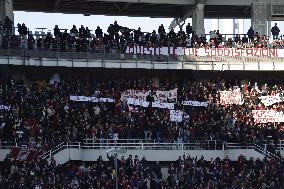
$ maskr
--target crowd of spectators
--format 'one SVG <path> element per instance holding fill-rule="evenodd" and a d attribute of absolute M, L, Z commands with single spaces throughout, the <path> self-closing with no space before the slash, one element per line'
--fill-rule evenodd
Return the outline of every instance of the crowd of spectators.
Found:
<path fill-rule="evenodd" d="M 268 36 L 262 36 L 255 32 L 252 27 L 248 30 L 247 35 L 236 35 L 227 39 L 217 30 L 212 31 L 207 35 L 197 36 L 189 23 L 184 32 L 182 28 L 177 32 L 172 28 L 168 33 L 162 23 L 157 30 L 153 30 L 152 32 L 145 32 L 141 31 L 141 28 L 136 29 L 132 29 L 119 25 L 116 21 L 108 27 L 107 32 L 104 33 L 99 26 L 96 29 L 92 35 L 90 28 L 82 26 L 77 29 L 75 25 L 71 28 L 69 32 L 65 29 L 61 30 L 57 24 L 55 27 L 52 35 L 50 31 L 49 33 L 42 35 L 40 33 L 36 34 L 36 37 L 29 32 L 25 24 L 18 24 L 18 31 L 19 35 L 9 33 L 9 35 L 3 35 L 2 40 L 2 48 L 6 49 L 9 48 L 15 49 L 20 48 L 26 48 L 30 50 L 35 48 L 45 50 L 70 51 L 76 51 L 80 52 L 104 50 L 105 52 L 109 52 L 114 49 L 124 52 L 127 46 L 135 45 L 157 47 L 177 47 L 214 48 L 225 47 L 248 48 L 256 47 L 277 48 L 284 48 L 284 39 L 280 35 L 280 31 L 276 24 L 271 30 L 273 37 L 273 42 L 269 41 Z"/>
<path fill-rule="evenodd" d="M 284 189 L 284 162 L 273 159 L 248 159 L 244 156 L 240 155 L 238 161 L 234 162 L 227 158 L 222 159 L 218 158 L 207 161 L 202 157 L 200 159 L 184 154 L 182 158 L 181 156 L 174 162 L 170 162 L 166 165 L 162 166 L 159 162 L 150 162 L 144 157 L 141 159 L 137 156 L 122 157 L 118 159 L 118 189 Z M 0 170 L 0 188 L 11 189 L 17 188 L 20 189 L 35 188 L 33 189 L 54 188 L 68 188 L 77 189 L 81 188 L 96 189 L 114 189 L 116 180 L 115 162 L 112 156 L 109 157 L 109 161 L 104 161 L 100 155 L 96 162 L 84 164 L 70 161 L 64 165 L 56 165 L 53 159 L 49 162 L 45 160 L 41 161 L 19 162 L 6 160 Z M 167 174 L 162 171 L 162 167 L 169 172 Z"/>
<path fill-rule="evenodd" d="M 255 124 L 252 115 L 252 109 L 271 109 L 282 111 L 284 106 L 282 101 L 266 108 L 257 97 L 263 95 L 283 94 L 283 85 L 274 82 L 266 83 L 253 83 L 249 81 L 215 79 L 215 80 L 194 81 L 185 79 L 176 81 L 166 80 L 161 80 L 158 86 L 150 79 L 127 80 L 122 78 L 110 80 L 91 79 L 87 80 L 64 80 L 50 84 L 46 81 L 21 82 L 12 80 L 0 85 L 0 104 L 10 108 L 0 110 L 0 138 L 2 142 L 16 142 L 21 145 L 30 142 L 45 146 L 51 147 L 62 142 L 73 141 L 81 142 L 87 138 L 97 140 L 102 143 L 107 139 L 113 139 L 115 135 L 120 139 L 136 139 L 155 140 L 159 142 L 177 142 L 182 143 L 194 140 L 218 140 L 230 142 L 239 142 L 245 144 L 250 144 L 257 141 L 277 141 L 284 138 L 283 123 L 275 123 Z M 176 122 L 170 121 L 169 110 L 157 108 L 150 108 L 128 105 L 126 100 L 120 101 L 121 93 L 128 89 L 149 90 L 167 90 L 178 88 L 178 93 L 175 108 L 184 111 L 183 122 Z M 230 90 L 235 86 L 239 86 L 244 94 L 244 105 L 220 105 L 220 90 Z M 69 100 L 70 95 L 104 97 L 116 99 L 114 103 L 78 102 Z M 209 101 L 208 107 L 198 107 L 184 106 L 180 103 L 185 100 Z"/>

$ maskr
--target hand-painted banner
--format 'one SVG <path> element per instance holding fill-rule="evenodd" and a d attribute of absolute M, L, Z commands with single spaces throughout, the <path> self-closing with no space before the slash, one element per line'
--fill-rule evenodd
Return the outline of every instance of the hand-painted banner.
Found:
<path fill-rule="evenodd" d="M 72 101 L 83 102 L 107 102 L 105 103 L 110 102 L 115 102 L 115 100 L 111 98 L 99 98 L 95 97 L 79 96 L 70 96 L 70 100 Z"/>
<path fill-rule="evenodd" d="M 170 120 L 174 122 L 182 122 L 183 118 L 183 111 L 179 110 L 170 110 Z"/>
<path fill-rule="evenodd" d="M 142 46 L 128 46 L 125 53 L 128 54 L 132 54 L 155 55 L 173 55 L 188 56 L 211 57 L 221 56 L 226 57 L 271 57 L 275 58 L 280 57 L 284 57 L 284 49 L 270 48 L 194 48 L 172 47 L 155 47 L 157 48 Z"/>
<path fill-rule="evenodd" d="M 146 108 L 147 106 L 148 108 L 150 103 L 144 100 L 129 98 L 127 100 L 127 104 L 130 105 L 132 105 L 144 107 Z"/>
<path fill-rule="evenodd" d="M 256 123 L 260 123 L 277 122 L 284 122 L 284 116 L 283 112 L 279 112 L 272 110 L 252 110 L 252 112 L 255 124 Z"/>
<path fill-rule="evenodd" d="M 0 110 L 10 110 L 10 106 L 2 105 L 0 105 Z"/>
<path fill-rule="evenodd" d="M 266 106 L 270 106 L 276 103 L 283 102 L 284 100 L 284 98 L 279 96 L 262 96 L 258 98 L 262 100 L 260 101 Z"/>
<path fill-rule="evenodd" d="M 128 98 L 127 100 L 127 104 L 130 105 L 134 105 L 144 107 L 149 107 L 150 103 L 146 101 L 137 99 Z M 171 110 L 174 109 L 174 103 L 170 103 L 156 102 L 152 102 L 152 107 L 155 108 L 167 109 Z"/>
<path fill-rule="evenodd" d="M 220 91 L 220 104 L 223 105 L 233 105 L 231 104 L 238 105 L 242 105 L 244 103 L 243 98 L 243 96 L 240 90 L 240 88 L 236 88 L 238 89 L 235 89 L 231 91 Z"/>
<path fill-rule="evenodd" d="M 128 90 L 124 91 L 121 95 L 121 101 L 125 100 L 126 99 L 133 99 L 146 101 L 146 97 L 150 94 L 150 91 L 144 90 Z"/>
<path fill-rule="evenodd" d="M 176 100 L 177 98 L 177 88 L 172 90 L 167 91 L 163 91 L 159 90 L 155 91 L 137 90 L 128 90 L 124 91 L 121 95 L 121 101 L 124 101 L 122 100 L 130 98 L 135 99 L 142 100 L 146 101 L 146 97 L 151 94 L 154 98 L 154 101 L 158 101 L 165 102 L 168 100 Z"/>
<path fill-rule="evenodd" d="M 174 103 L 169 103 L 157 102 L 153 102 L 152 105 L 153 108 L 157 108 L 166 109 L 173 110 L 174 108 Z"/>
<path fill-rule="evenodd" d="M 154 96 L 154 100 L 157 101 L 161 101 L 163 102 L 169 100 L 176 100 L 177 96 L 177 88 L 172 90 L 167 91 L 163 91 L 157 90 L 155 95 Z"/>
<path fill-rule="evenodd" d="M 188 100 L 190 101 L 184 101 L 181 103 L 185 106 L 201 107 L 207 107 L 208 106 L 208 102 L 202 102 L 196 101 L 192 101 Z"/>

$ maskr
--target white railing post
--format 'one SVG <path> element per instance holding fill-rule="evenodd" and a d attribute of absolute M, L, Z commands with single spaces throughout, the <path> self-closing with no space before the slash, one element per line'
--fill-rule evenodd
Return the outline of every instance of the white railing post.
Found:
<path fill-rule="evenodd" d="M 144 150 L 144 143 L 142 141 L 141 146 L 142 150 Z"/>

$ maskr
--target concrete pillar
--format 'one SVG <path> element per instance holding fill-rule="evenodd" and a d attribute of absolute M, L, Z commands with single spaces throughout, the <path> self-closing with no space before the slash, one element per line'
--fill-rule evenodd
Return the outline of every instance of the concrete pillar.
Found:
<path fill-rule="evenodd" d="M 238 24 L 239 22 L 238 28 L 239 26 L 239 32 L 238 30 L 239 34 L 244 34 L 248 33 L 244 31 L 244 19 L 238 19 Z"/>
<path fill-rule="evenodd" d="M 268 23 L 268 29 L 267 27 L 268 31 L 266 32 L 268 32 L 268 36 L 270 40 L 272 34 L 271 31 L 271 27 L 272 13 L 272 9 L 271 11 L 272 6 L 271 2 L 269 3 L 268 3 L 267 7 L 268 13 L 267 17 Z"/>
<path fill-rule="evenodd" d="M 14 23 L 14 19 L 13 6 L 13 0 L 0 0 L 0 21 L 4 26 L 6 16 L 8 16 L 13 23 Z"/>
<path fill-rule="evenodd" d="M 267 35 L 267 25 L 268 15 L 267 2 L 266 2 L 263 0 L 254 0 L 253 4 L 252 2 L 251 15 L 251 23 L 253 28 L 255 32 L 257 32 L 261 35 Z"/>
<path fill-rule="evenodd" d="M 270 40 L 272 34 L 271 31 L 271 26 L 272 28 L 271 23 L 271 17 L 269 17 L 268 20 L 268 36 Z"/>
<path fill-rule="evenodd" d="M 192 18 L 192 24 L 193 30 L 195 33 L 196 34 L 200 37 L 200 36 L 205 34 L 204 23 L 204 4 L 197 4 L 193 11 Z"/>

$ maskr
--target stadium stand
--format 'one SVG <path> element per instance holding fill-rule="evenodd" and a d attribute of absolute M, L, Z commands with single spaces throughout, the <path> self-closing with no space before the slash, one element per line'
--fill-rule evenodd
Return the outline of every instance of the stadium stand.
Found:
<path fill-rule="evenodd" d="M 283 86 L 276 82 L 264 83 L 253 83 L 253 81 L 227 80 L 220 79 L 200 81 L 185 80 L 173 81 L 167 80 L 159 81 L 159 86 L 150 79 L 141 78 L 134 80 L 129 80 L 122 78 L 109 80 L 69 80 L 51 83 L 43 80 L 30 82 L 16 81 L 12 79 L 8 82 L 1 85 L 1 128 L 0 137 L 2 142 L 16 142 L 20 145 L 32 142 L 38 145 L 51 147 L 66 141 L 75 142 L 86 138 L 98 140 L 103 144 L 105 139 L 135 139 L 154 140 L 158 142 L 171 142 L 184 143 L 194 140 L 219 140 L 229 142 L 237 142 L 245 144 L 252 144 L 253 142 L 270 140 L 276 142 L 284 137 L 282 118 L 282 113 L 277 120 L 272 120 L 268 117 L 262 117 L 267 112 L 271 113 L 283 110 Z M 174 110 L 179 111 L 174 115 Z"/>
<path fill-rule="evenodd" d="M 88 27 L 81 26 L 78 31 L 75 25 L 68 33 L 66 29 L 62 33 L 59 26 L 55 26 L 53 34 L 41 32 L 42 33 L 29 31 L 25 24 L 18 24 L 18 35 L 6 33 L 2 35 L 2 48 L 6 49 L 10 48 L 13 49 L 24 48 L 30 50 L 37 48 L 38 49 L 64 51 L 62 52 L 71 51 L 84 52 L 89 51 L 93 52 L 102 49 L 107 52 L 111 52 L 112 49 L 116 49 L 121 52 L 125 52 L 127 46 L 134 45 L 153 47 L 168 47 L 172 46 L 177 47 L 212 48 L 222 47 L 251 48 L 255 47 L 260 48 L 283 48 L 284 41 L 276 24 L 271 30 L 273 34 L 273 41 L 269 41 L 268 36 L 261 36 L 251 28 L 248 30 L 247 34 L 230 36 L 231 37 L 224 36 L 217 30 L 212 31 L 207 35 L 199 37 L 196 35 L 189 24 L 184 32 L 182 29 L 178 32 L 172 30 L 167 33 L 163 25 L 160 26 L 157 31 L 155 30 L 151 32 L 143 32 L 140 28 L 136 29 L 132 29 L 119 25 L 116 21 L 108 27 L 107 33 L 105 33 L 98 27 L 92 35 Z"/>
<path fill-rule="evenodd" d="M 0 188 L 10 189 L 17 188 L 33 188 L 37 189 L 48 188 L 81 188 L 114 189 L 118 178 L 118 189 L 280 189 L 284 189 L 284 166 L 282 157 L 284 136 L 284 87 L 283 82 L 272 77 L 268 80 L 258 77 L 247 79 L 240 77 L 222 77 L 190 78 L 186 76 L 173 77 L 163 73 L 163 77 L 153 78 L 146 74 L 140 73 L 131 78 L 121 75 L 117 77 L 107 76 L 110 72 L 106 71 L 104 77 L 91 77 L 78 73 L 67 79 L 56 74 L 49 80 L 41 78 L 44 71 L 38 73 L 38 79 L 13 77 L 0 83 L 0 149 L 9 149 L 7 157 L 0 164 Z M 236 35 L 228 39 L 223 37 L 219 31 L 212 31 L 209 35 L 197 37 L 189 24 L 185 32 L 181 30 L 177 33 L 173 30 L 166 34 L 163 24 L 153 33 L 142 32 L 140 28 L 136 30 L 121 26 L 116 22 L 108 27 L 107 34 L 98 27 L 93 35 L 87 27 L 81 26 L 78 30 L 74 24 L 69 33 L 55 26 L 53 33 L 33 33 L 23 24 L 18 24 L 18 35 L 12 34 L 11 28 L 0 27 L 2 49 L 36 51 L 41 50 L 67 52 L 95 52 L 102 51 L 112 53 L 115 49 L 123 54 L 128 46 L 215 48 L 283 48 L 284 41 L 276 24 L 272 29 L 273 41 L 269 41 L 268 36 L 261 36 L 251 28 L 244 36 Z M 116 165 L 117 155 L 109 154 L 108 150 L 117 149 L 117 145 L 128 150 L 162 150 L 170 152 L 176 150 L 200 150 L 225 151 L 229 144 L 237 144 L 237 148 L 254 149 L 259 157 L 237 154 L 237 160 L 232 160 L 224 153 L 225 158 L 212 156 L 210 161 L 206 158 L 184 153 L 177 160 L 154 162 L 152 157 L 138 157 L 135 153 L 126 158 L 121 154 Z M 74 146 L 79 148 L 107 153 L 107 162 L 100 154 L 98 159 L 87 162 L 72 161 L 71 151 Z M 56 153 L 67 148 L 70 158 L 61 164 L 55 160 Z"/>

